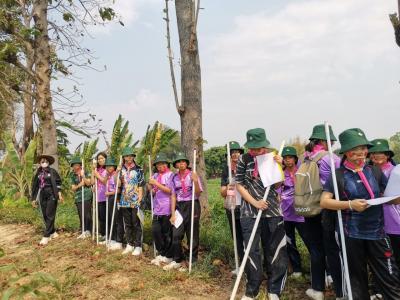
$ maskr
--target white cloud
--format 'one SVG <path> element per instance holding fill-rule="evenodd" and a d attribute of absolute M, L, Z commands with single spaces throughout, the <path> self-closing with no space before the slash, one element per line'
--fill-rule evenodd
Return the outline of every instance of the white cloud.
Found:
<path fill-rule="evenodd" d="M 272 132 L 273 138 L 278 143 L 281 138 L 299 134 L 306 137 L 314 124 L 327 119 L 336 125 L 337 131 L 357 125 L 375 133 L 381 128 L 380 134 L 386 136 L 393 128 L 383 125 L 373 124 L 361 116 L 373 113 L 370 108 L 374 101 L 394 101 L 390 104 L 399 111 L 400 105 L 392 99 L 399 96 L 398 75 L 397 71 L 400 64 L 400 54 L 394 40 L 393 30 L 387 15 L 396 10 L 395 1 L 391 4 L 387 1 L 365 0 L 312 0 L 310 1 L 291 1 L 279 10 L 273 12 L 262 10 L 254 14 L 237 16 L 230 31 L 215 37 L 211 46 L 206 47 L 203 61 L 206 65 L 202 67 L 205 104 L 205 113 L 207 117 L 206 133 L 212 133 L 213 138 L 205 137 L 214 143 L 214 136 L 236 136 L 239 130 L 244 137 L 245 127 L 260 126 Z M 216 122 L 228 122 L 236 119 L 236 123 L 215 132 Z M 394 111 L 390 111 L 382 121 L 386 122 L 395 116 Z M 251 111 L 243 114 L 246 109 Z"/>

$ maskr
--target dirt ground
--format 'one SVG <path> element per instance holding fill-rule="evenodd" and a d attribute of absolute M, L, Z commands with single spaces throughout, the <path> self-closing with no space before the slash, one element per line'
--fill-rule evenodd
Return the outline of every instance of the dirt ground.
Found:
<path fill-rule="evenodd" d="M 229 299 L 230 292 L 234 281 L 230 274 L 229 266 L 220 265 L 217 274 L 210 276 L 195 269 L 190 276 L 186 273 L 174 271 L 164 271 L 160 268 L 150 264 L 150 252 L 146 251 L 140 258 L 136 258 L 131 255 L 123 256 L 118 252 L 107 252 L 104 246 L 97 246 L 90 240 L 76 240 L 76 234 L 65 232 L 59 232 L 59 237 L 49 242 L 47 246 L 43 247 L 37 246 L 41 236 L 30 225 L 0 224 L 0 289 L 3 298 L 12 292 L 14 296 L 22 295 L 24 299 L 162 299 L 166 300 L 181 299 Z M 307 284 L 303 281 L 289 281 L 286 285 L 285 293 L 280 299 L 307 299 L 304 294 Z M 263 294 L 257 298 L 265 299 Z M 243 295 L 241 290 L 237 295 Z M 329 297 L 325 299 L 335 299 Z"/>

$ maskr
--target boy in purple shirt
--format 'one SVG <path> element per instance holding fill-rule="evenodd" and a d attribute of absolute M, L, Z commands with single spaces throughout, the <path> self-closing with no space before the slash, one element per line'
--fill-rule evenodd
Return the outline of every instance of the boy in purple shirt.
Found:
<path fill-rule="evenodd" d="M 166 263 L 170 263 L 172 260 L 172 255 L 170 250 L 172 239 L 172 224 L 170 223 L 171 211 L 171 205 L 170 198 L 171 194 L 170 181 L 173 174 L 169 169 L 170 163 L 166 156 L 162 154 L 157 155 L 153 166 L 156 167 L 157 171 L 149 180 L 149 188 L 151 193 L 153 193 L 153 210 L 152 231 L 153 239 L 155 243 L 156 249 L 159 255 L 150 262 L 153 264 L 159 266 L 161 262 Z"/>
<path fill-rule="evenodd" d="M 173 261 L 171 262 L 162 269 L 166 270 L 179 269 L 184 258 L 182 251 L 181 243 L 185 234 L 189 245 L 190 238 L 191 224 L 192 191 L 194 187 L 195 200 L 194 205 L 193 238 L 192 256 L 193 262 L 197 262 L 198 254 L 200 221 L 201 210 L 199 200 L 200 195 L 203 189 L 197 173 L 193 172 L 188 168 L 189 164 L 189 161 L 183 153 L 179 153 L 173 162 L 173 166 L 178 170 L 172 177 L 170 183 L 171 193 L 171 216 L 170 220 L 172 224 L 175 224 L 176 216 L 175 209 L 179 212 L 183 219 L 182 224 L 177 228 L 173 225 L 173 232 L 172 249 Z"/>

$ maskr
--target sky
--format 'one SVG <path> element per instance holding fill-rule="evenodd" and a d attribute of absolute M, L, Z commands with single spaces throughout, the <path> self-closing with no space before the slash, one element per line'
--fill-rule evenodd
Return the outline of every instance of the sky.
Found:
<path fill-rule="evenodd" d="M 332 125 L 336 135 L 348 128 L 358 127 L 364 130 L 368 138 L 389 137 L 400 130 L 400 125 L 397 121 L 400 111 L 400 49 L 395 43 L 393 30 L 387 14 L 397 11 L 397 0 L 257 0 L 245 1 L 202 0 L 198 27 L 203 99 L 203 138 L 208 141 L 206 148 L 224 144 L 231 139 L 245 143 L 246 130 L 262 126 L 273 145 L 279 146 L 282 141 L 298 136 L 307 140 L 314 125 L 327 121 Z M 180 120 L 175 108 L 167 55 L 163 9 L 165 4 L 163 0 L 115 0 L 115 8 L 125 25 L 112 24 L 105 27 L 90 28 L 93 38 L 85 40 L 85 46 L 93 50 L 97 59 L 95 63 L 100 66 L 107 65 L 107 70 L 103 72 L 77 70 L 87 110 L 103 119 L 103 127 L 109 134 L 119 113 L 130 122 L 130 127 L 137 139 L 143 136 L 148 124 L 153 124 L 157 120 L 175 129 L 180 130 Z M 177 74 L 179 74 L 179 49 L 173 1 L 170 1 L 172 40 Z M 72 142 L 71 149 L 82 141 L 82 137 L 71 137 Z"/>

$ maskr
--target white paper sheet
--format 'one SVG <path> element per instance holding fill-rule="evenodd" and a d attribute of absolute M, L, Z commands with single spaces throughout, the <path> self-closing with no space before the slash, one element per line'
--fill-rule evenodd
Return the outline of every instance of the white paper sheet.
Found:
<path fill-rule="evenodd" d="M 396 196 L 400 196 L 400 165 L 395 166 L 392 171 L 387 185 L 385 190 L 384 195 L 386 197 Z"/>
<path fill-rule="evenodd" d="M 174 224 L 175 228 L 179 228 L 179 227 L 183 222 L 183 218 L 179 211 L 177 209 L 175 212 L 175 220 Z"/>
<path fill-rule="evenodd" d="M 367 200 L 367 203 L 370 205 L 378 205 L 386 203 L 398 197 L 399 196 L 393 196 L 391 197 L 383 197 Z"/>
<path fill-rule="evenodd" d="M 267 154 L 256 156 L 259 174 L 265 188 L 266 187 L 267 187 L 284 180 L 284 175 L 281 166 L 277 163 L 274 160 L 275 153 L 267 153 Z"/>

